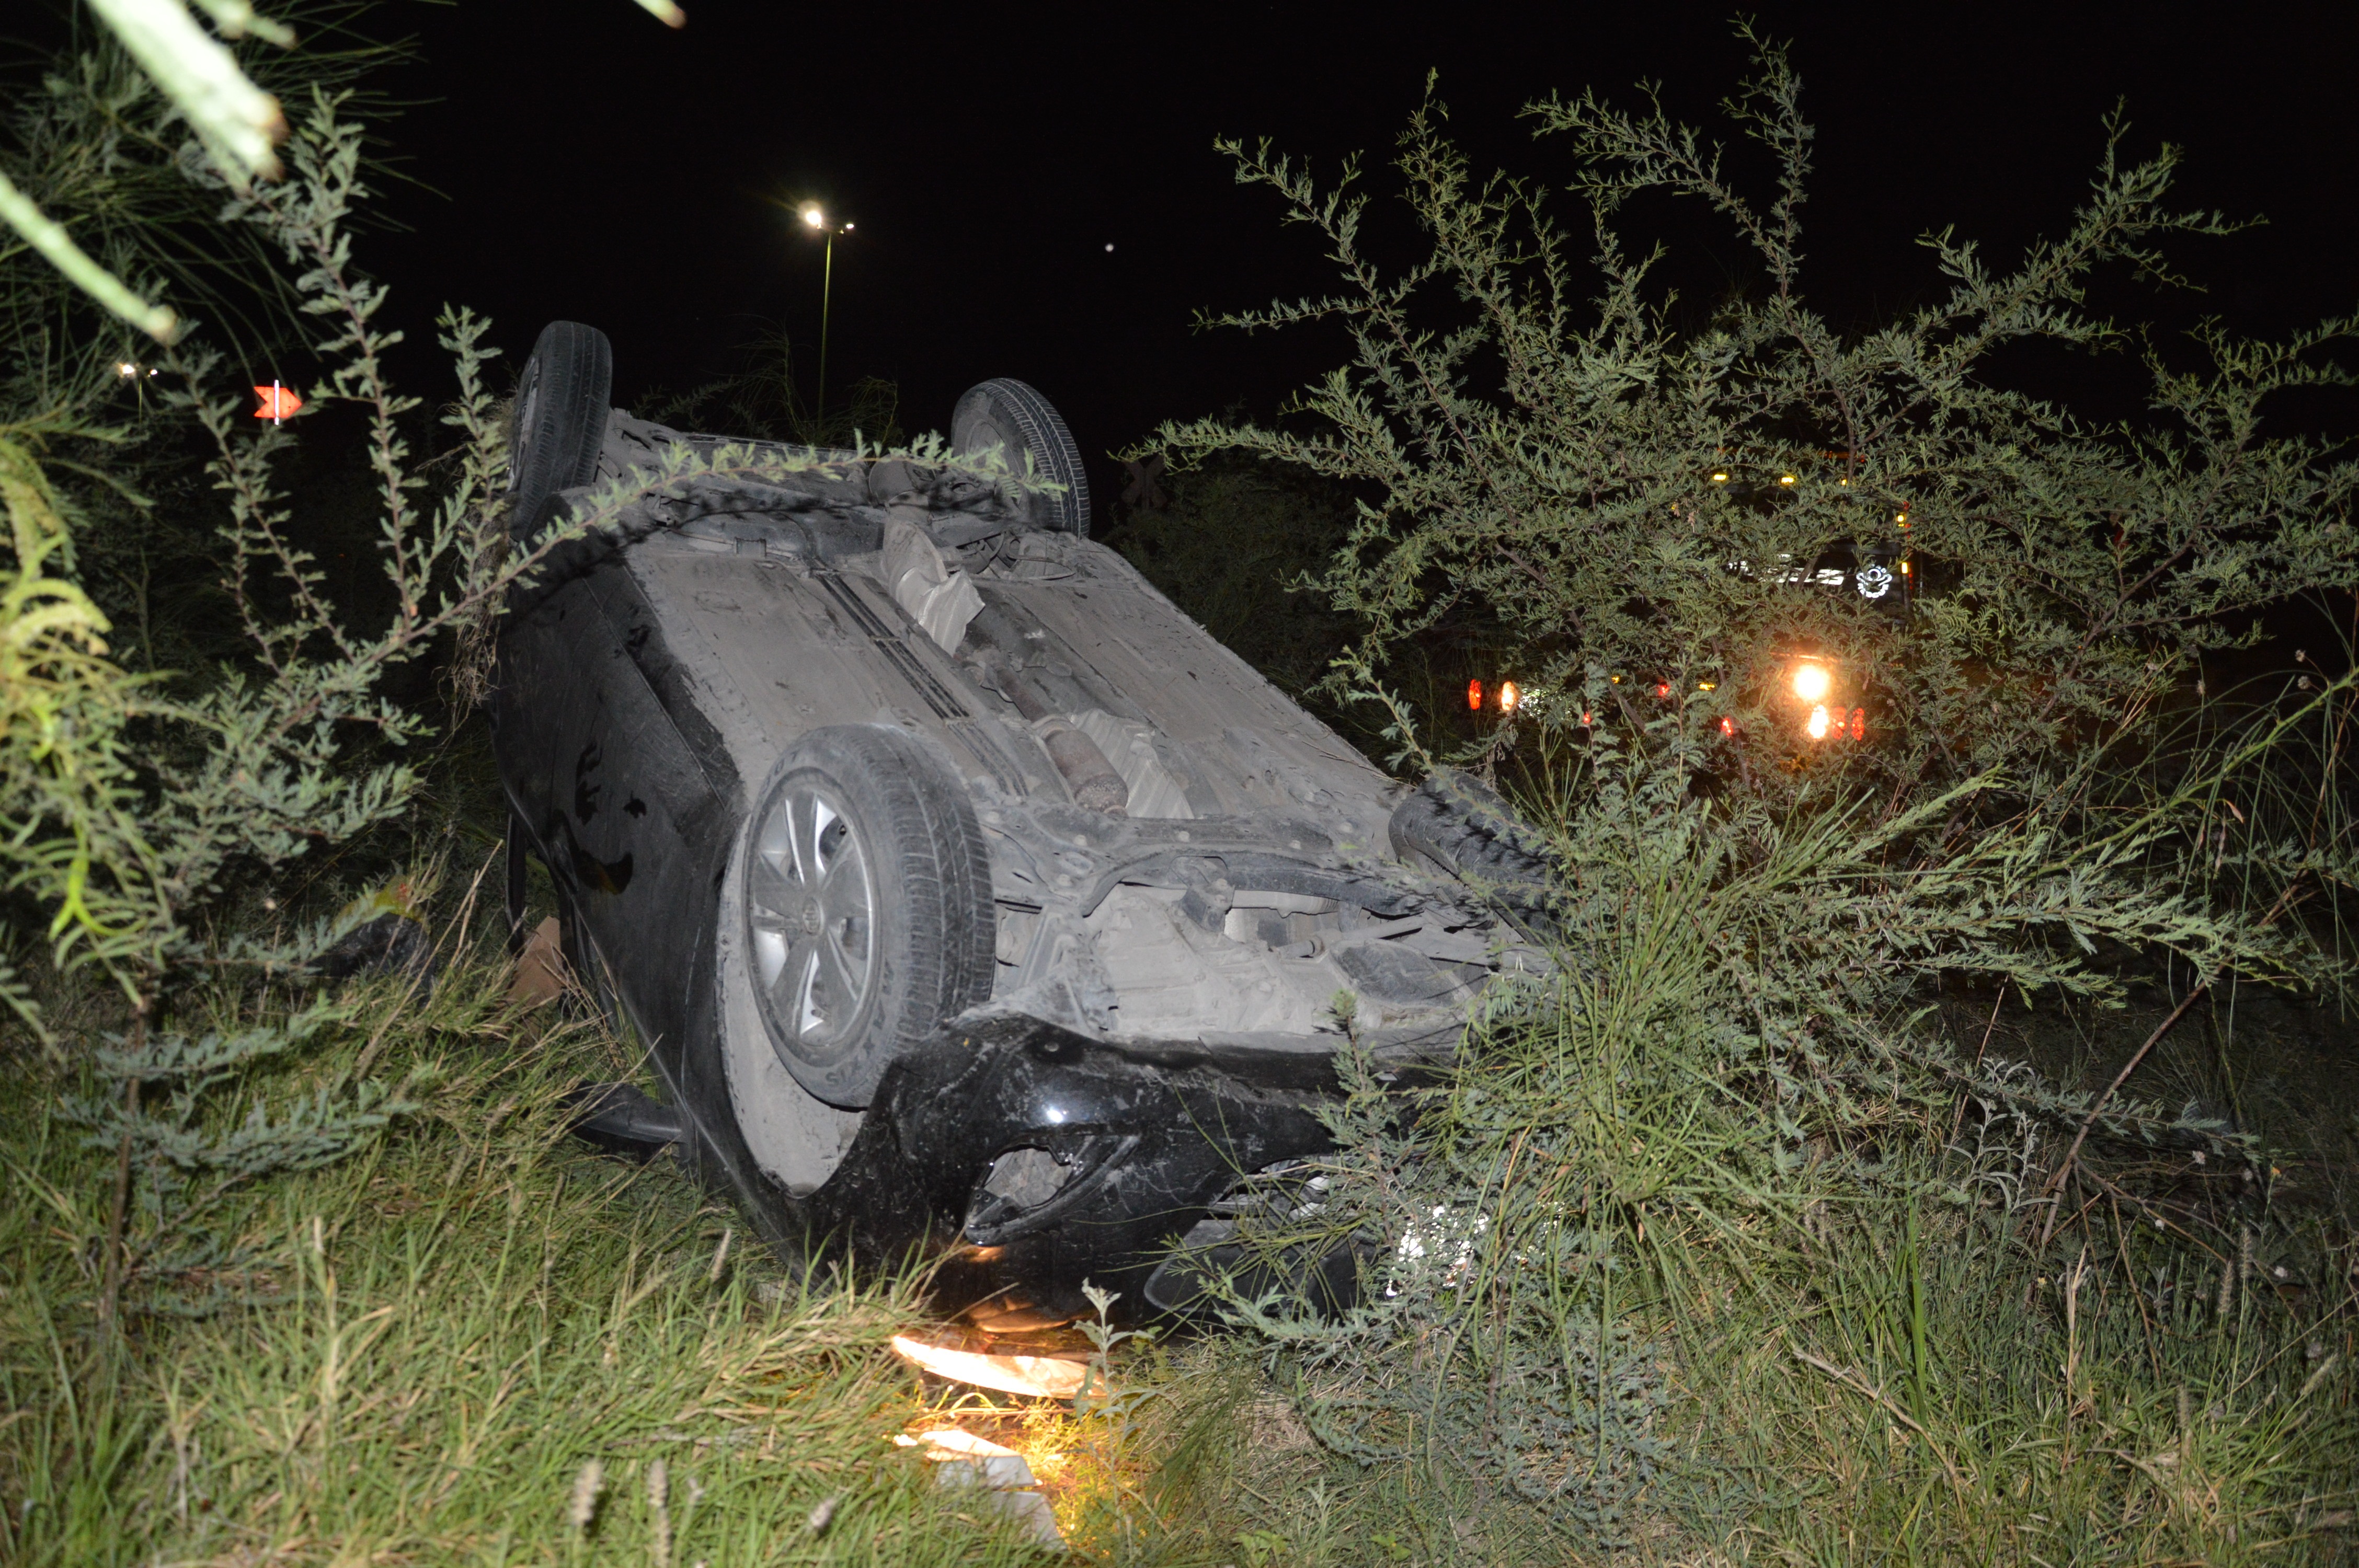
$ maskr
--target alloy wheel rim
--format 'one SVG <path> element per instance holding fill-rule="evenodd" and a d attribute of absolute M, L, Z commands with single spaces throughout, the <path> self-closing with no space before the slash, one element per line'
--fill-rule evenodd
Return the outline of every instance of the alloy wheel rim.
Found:
<path fill-rule="evenodd" d="M 815 781 L 793 781 L 776 795 L 754 835 L 745 896 L 756 989 L 773 1031 L 801 1057 L 828 1051 L 852 1033 L 875 985 L 875 882 L 864 847 L 851 815 L 836 793 Z"/>

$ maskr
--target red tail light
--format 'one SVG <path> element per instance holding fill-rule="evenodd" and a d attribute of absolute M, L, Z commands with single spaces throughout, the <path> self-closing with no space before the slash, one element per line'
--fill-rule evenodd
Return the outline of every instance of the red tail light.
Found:
<path fill-rule="evenodd" d="M 1484 684 L 1478 679 L 1470 679 L 1467 688 L 1467 704 L 1471 711 L 1479 711 L 1483 705 Z"/>
<path fill-rule="evenodd" d="M 1736 730 L 1732 719 L 1723 716 L 1719 721 L 1720 731 L 1725 736 L 1733 736 Z"/>
<path fill-rule="evenodd" d="M 1671 694 L 1671 689 L 1668 682 L 1659 682 L 1655 688 L 1655 694 L 1658 699 L 1668 699 Z"/>
<path fill-rule="evenodd" d="M 1849 722 L 1849 736 L 1854 741 L 1864 741 L 1865 727 L 1864 708 L 1854 708 L 1852 711 Z"/>

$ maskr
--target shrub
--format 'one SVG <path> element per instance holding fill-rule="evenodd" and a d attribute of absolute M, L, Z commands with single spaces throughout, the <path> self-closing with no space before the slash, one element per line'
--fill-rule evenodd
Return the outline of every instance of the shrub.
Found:
<path fill-rule="evenodd" d="M 2337 991 L 2351 973 L 2337 931 L 2353 870 L 2345 741 L 2354 682 L 2310 668 L 2256 697 L 2208 689 L 2205 661 L 2256 642 L 2262 615 L 2305 594 L 2359 587 L 2348 514 L 2359 467 L 2330 442 L 2261 433 L 2259 407 L 2277 392 L 2349 380 L 2320 357 L 2352 323 L 2261 346 L 2201 329 L 2206 372 L 2175 370 L 2151 347 L 2155 423 L 2104 430 L 2009 385 L 2000 351 L 2032 340 L 2104 349 L 2136 340 L 2082 302 L 2102 265 L 2163 272 L 2162 241 L 2225 227 L 2166 207 L 2175 151 L 2125 167 L 2115 124 L 2089 200 L 2064 234 L 2001 272 L 1948 233 L 1926 241 L 1951 295 L 1888 327 L 1844 334 L 1803 303 L 1799 222 L 1812 136 L 1785 50 L 1756 39 L 1756 70 L 1728 109 L 1775 159 L 1772 199 L 1750 202 L 1701 134 L 1586 97 L 1532 105 L 1539 127 L 1571 136 L 1600 296 L 1584 316 L 1567 242 L 1527 184 L 1473 180 L 1430 103 L 1403 137 L 1400 166 L 1429 254 L 1392 275 L 1362 247 L 1363 198 L 1235 143 L 1240 181 L 1273 187 L 1344 274 L 1339 295 L 1223 319 L 1254 328 L 1341 320 L 1355 350 L 1275 427 L 1199 420 L 1158 433 L 1184 460 L 1245 452 L 1327 476 L 1363 499 L 1320 584 L 1362 630 L 1329 689 L 1385 714 L 1397 764 L 1506 770 L 1556 862 L 1553 980 L 1493 999 L 1456 1069 L 1416 1087 L 1360 1072 L 1328 1162 L 1268 1177 L 1287 1195 L 1246 1227 L 1273 1262 L 1343 1241 L 1361 1258 L 1362 1304 L 1332 1322 L 1280 1294 L 1228 1302 L 1292 1374 L 1311 1422 L 1340 1453 L 1415 1471 L 1443 1497 L 1522 1497 L 1574 1538 L 1629 1539 L 1638 1498 L 1723 1535 L 1735 1519 L 1810 1555 L 1859 1549 L 1818 1515 L 1860 1508 L 1929 1553 L 1977 1561 L 2034 1551 L 2007 1530 L 2027 1518 L 2097 1518 L 2067 1553 L 2213 1552 L 2277 1510 L 2315 1519 L 2354 1437 L 2335 1366 L 2293 1357 L 2327 1304 L 2274 1314 L 2233 1270 L 2214 1308 L 2155 1281 L 2201 1277 L 2266 1211 L 2187 1195 L 2187 1174 L 2255 1158 L 2253 1140 L 2220 1122 L 2115 1098 L 2144 1050 L 2102 1094 L 2060 1091 L 1992 1054 L 1961 1059 L 1932 1025 L 1945 992 L 2124 1006 L 2150 981 L 2172 987 L 2153 1045 L 2220 979 Z M 1682 334 L 1613 222 L 1642 190 L 1696 197 L 1734 225 L 1763 267 L 1760 287 Z M 1460 625 L 1512 643 L 1527 700 L 1511 720 L 1454 752 L 1383 680 Z M 2266 1387 L 2287 1424 L 2234 1439 L 2201 1508 L 2151 1457 L 2173 1390 L 2236 1411 Z M 1864 742 L 1814 742 L 1782 679 L 1805 654 L 1876 721 Z M 1910 566 L 1909 613 L 1806 580 L 1829 560 Z M 2028 1359 L 1996 1312 L 2066 1346 L 2053 1363 Z M 2147 1352 L 2087 1383 L 2096 1342 Z M 1826 1397 L 1856 1411 L 1799 1443 Z M 2081 1456 L 2052 1470 L 2022 1456 L 2047 1444 Z"/>

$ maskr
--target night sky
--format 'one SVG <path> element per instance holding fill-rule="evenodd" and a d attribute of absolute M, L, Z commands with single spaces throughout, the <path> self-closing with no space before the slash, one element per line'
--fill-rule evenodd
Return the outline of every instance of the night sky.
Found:
<path fill-rule="evenodd" d="M 908 428 L 940 427 L 962 388 L 995 373 L 1027 378 L 1050 395 L 1097 462 L 1162 419 L 1243 406 L 1260 413 L 1341 351 L 1338 336 L 1257 337 L 1192 330 L 1197 309 L 1243 308 L 1323 286 L 1315 235 L 1279 224 L 1272 193 L 1236 187 L 1214 135 L 1266 136 L 1332 170 L 1341 155 L 1365 148 L 1377 177 L 1430 69 L 1479 168 L 1503 167 L 1563 189 L 1570 159 L 1515 116 L 1531 97 L 1593 87 L 1628 105 L 1639 78 L 1660 79 L 1675 113 L 1702 118 L 1745 66 L 1723 5 L 1039 5 L 875 6 L 688 0 L 689 26 L 674 33 L 625 0 L 512 0 L 430 7 L 395 0 L 368 20 L 380 34 L 415 31 L 423 55 L 386 84 L 416 103 L 389 131 L 411 174 L 440 194 L 403 193 L 390 206 L 410 232 L 373 239 L 363 254 L 397 289 L 397 309 L 418 329 L 445 297 L 492 314 L 512 355 L 554 316 L 596 323 L 614 341 L 617 401 L 726 370 L 732 348 L 768 327 L 816 346 L 821 254 L 791 209 L 811 199 L 858 227 L 835 253 L 831 380 L 875 373 L 899 383 Z M 2187 146 L 2184 204 L 2269 217 L 2267 229 L 2180 252 L 2208 296 L 2160 303 L 2166 321 L 2217 310 L 2249 330 L 2275 331 L 2359 305 L 2359 177 L 2353 161 L 2359 17 L 2346 5 L 1983 5 L 1761 7 L 1764 30 L 1791 39 L 1820 132 L 1808 242 L 1811 298 L 1841 321 L 1876 320 L 1938 287 L 1914 236 L 1952 223 L 2001 260 L 2064 223 L 2100 152 L 2102 114 L 2126 97 L 2135 156 L 2167 139 Z M 1639 211 L 1682 249 L 1674 278 L 1698 308 L 1745 276 L 1745 257 L 1695 206 Z"/>

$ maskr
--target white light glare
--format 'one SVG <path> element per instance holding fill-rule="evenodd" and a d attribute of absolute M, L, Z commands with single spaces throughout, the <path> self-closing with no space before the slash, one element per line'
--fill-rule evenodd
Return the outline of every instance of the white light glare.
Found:
<path fill-rule="evenodd" d="M 824 227 L 825 220 L 823 211 L 818 205 L 810 205 L 801 210 L 800 216 L 807 225 L 818 229 Z"/>
<path fill-rule="evenodd" d="M 1828 670 L 1822 665 L 1815 663 L 1805 662 L 1795 669 L 1792 678 L 1792 688 L 1797 697 L 1803 701 L 1815 703 L 1823 699 L 1830 689 L 1831 680 Z"/>
<path fill-rule="evenodd" d="M 1821 740 L 1826 737 L 1830 725 L 1830 716 L 1827 708 L 1822 705 L 1813 707 L 1806 725 L 1807 734 L 1813 740 Z"/>

